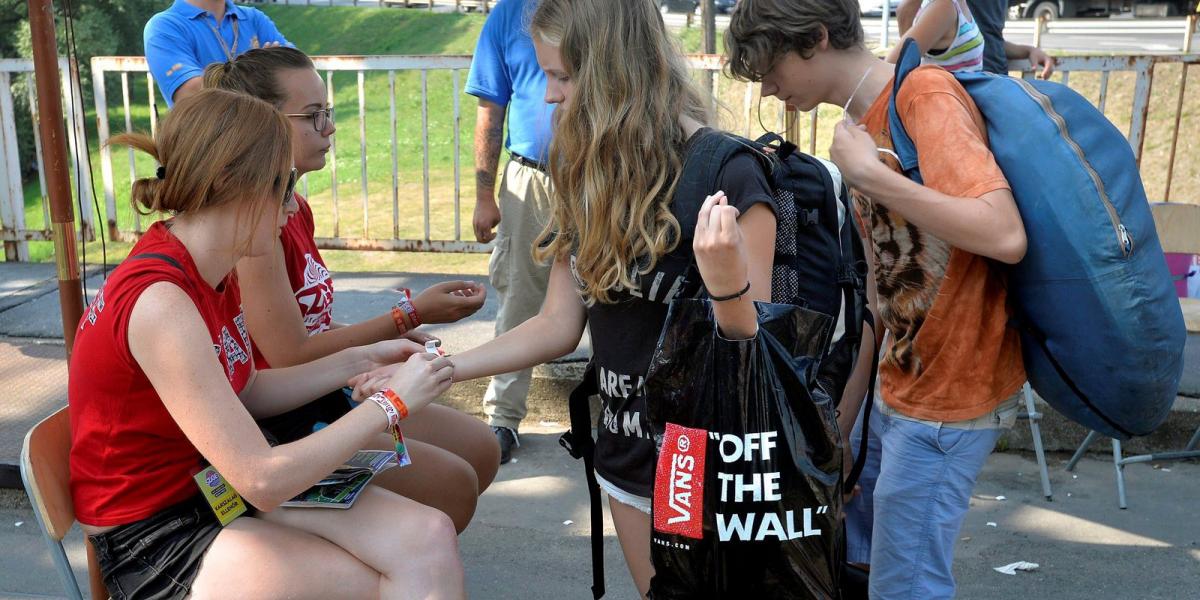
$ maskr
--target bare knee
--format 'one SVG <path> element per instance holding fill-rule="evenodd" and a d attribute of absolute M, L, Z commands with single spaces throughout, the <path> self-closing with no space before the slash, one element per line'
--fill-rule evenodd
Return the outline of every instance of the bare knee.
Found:
<path fill-rule="evenodd" d="M 440 510 L 423 507 L 419 518 L 410 521 L 415 524 L 407 528 L 394 538 L 399 545 L 409 549 L 404 551 L 398 551 L 393 555 L 401 557 L 412 557 L 411 549 L 415 546 L 420 549 L 423 560 L 428 561 L 424 567 L 438 571 L 460 571 L 462 567 L 458 546 L 456 525 L 450 517 Z"/>
<path fill-rule="evenodd" d="M 473 517 L 477 506 L 479 495 L 479 481 L 476 472 L 471 465 L 464 461 L 459 461 L 453 467 L 440 474 L 445 492 L 445 500 L 441 505 L 442 509 L 452 522 L 453 527 L 458 534 L 464 531 Z"/>

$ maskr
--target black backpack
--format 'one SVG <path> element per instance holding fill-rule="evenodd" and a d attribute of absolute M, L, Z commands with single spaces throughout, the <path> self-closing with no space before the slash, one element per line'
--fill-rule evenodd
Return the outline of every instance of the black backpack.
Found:
<path fill-rule="evenodd" d="M 715 130 L 703 130 L 697 133 L 677 184 L 671 207 L 680 224 L 683 244 L 690 245 L 700 207 L 706 196 L 716 191 L 717 179 L 723 166 L 738 153 L 751 153 L 763 168 L 777 205 L 776 249 L 772 274 L 772 302 L 796 305 L 831 316 L 836 321 L 840 311 L 843 316 L 843 335 L 835 340 L 833 330 L 825 343 L 827 351 L 817 377 L 836 405 L 840 405 L 842 393 L 856 363 L 864 328 L 873 326 L 872 314 L 867 310 L 865 258 L 849 196 L 836 168 L 826 161 L 797 151 L 797 147 L 775 134 L 767 134 L 755 141 Z M 590 498 L 593 566 L 593 597 L 604 596 L 602 508 L 593 468 L 594 442 L 591 433 L 590 397 L 598 393 L 594 370 L 590 364 L 580 385 L 569 395 L 570 430 L 562 435 L 559 442 L 575 459 L 583 458 Z M 846 486 L 854 486 L 865 462 L 869 418 L 876 371 L 873 365 L 864 412 L 862 443 Z M 694 266 L 681 295 L 685 297 L 703 295 L 703 287 Z"/>

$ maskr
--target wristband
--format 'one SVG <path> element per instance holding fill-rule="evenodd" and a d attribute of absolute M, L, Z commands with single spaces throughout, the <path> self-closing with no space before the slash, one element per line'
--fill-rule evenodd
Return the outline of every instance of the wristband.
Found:
<path fill-rule="evenodd" d="M 379 393 L 383 395 L 391 403 L 398 413 L 398 420 L 402 420 L 408 417 L 409 411 L 403 400 L 390 388 L 384 388 Z"/>
<path fill-rule="evenodd" d="M 751 287 L 750 281 L 748 280 L 743 288 L 738 292 L 724 296 L 714 296 L 705 288 L 706 292 L 709 293 L 710 300 L 714 302 L 721 302 L 738 299 L 747 293 Z"/>
<path fill-rule="evenodd" d="M 409 454 L 402 434 L 399 427 L 399 421 L 408 416 L 408 410 L 402 399 L 392 390 L 388 388 L 384 389 L 371 395 L 369 399 L 375 402 L 387 415 L 389 422 L 387 429 L 394 441 L 397 464 L 402 467 L 411 464 L 411 458 Z"/>
<path fill-rule="evenodd" d="M 396 302 L 395 307 L 403 311 L 409 322 L 409 328 L 413 329 L 419 326 L 421 322 L 414 305 L 412 304 L 411 300 L 406 297 L 401 297 L 401 299 Z"/>
<path fill-rule="evenodd" d="M 391 310 L 391 315 L 394 323 L 399 335 L 403 335 L 410 329 L 406 320 L 405 319 L 405 314 L 399 306 L 394 306 Z"/>
<path fill-rule="evenodd" d="M 377 392 L 368 398 L 374 402 L 383 410 L 388 421 L 388 430 L 392 429 L 396 427 L 401 419 L 399 410 L 395 404 L 382 392 Z"/>

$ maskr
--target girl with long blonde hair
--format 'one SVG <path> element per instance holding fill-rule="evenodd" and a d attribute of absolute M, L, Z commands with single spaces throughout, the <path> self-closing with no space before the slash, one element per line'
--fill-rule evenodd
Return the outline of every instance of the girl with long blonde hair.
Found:
<path fill-rule="evenodd" d="M 547 75 L 546 101 L 557 104 L 548 163 L 552 184 L 552 219 L 535 250 L 537 256 L 553 261 L 548 293 L 539 315 L 485 345 L 453 357 L 456 381 L 517 370 L 562 356 L 576 349 L 585 326 L 589 326 L 604 408 L 598 431 L 595 466 L 600 485 L 609 495 L 611 511 L 627 563 L 640 594 L 646 594 L 653 571 L 650 555 L 650 506 L 656 450 L 647 418 L 643 382 L 671 301 L 680 291 L 692 260 L 714 301 L 714 311 L 721 336 L 733 339 L 752 338 L 758 329 L 754 300 L 769 300 L 775 240 L 774 202 L 762 169 L 751 155 L 738 155 L 721 170 L 718 189 L 704 200 L 698 214 L 681 215 L 671 211 L 677 181 L 697 139 L 717 134 L 704 125 L 711 116 L 652 0 L 542 0 L 530 18 L 530 30 L 539 63 Z M 359 391 L 371 391 L 371 375 L 365 375 Z M 681 221 L 696 222 L 694 227 L 681 227 Z"/>

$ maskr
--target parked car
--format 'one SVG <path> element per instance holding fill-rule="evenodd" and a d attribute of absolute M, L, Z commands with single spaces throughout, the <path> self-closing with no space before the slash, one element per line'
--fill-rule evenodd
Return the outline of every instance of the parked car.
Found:
<path fill-rule="evenodd" d="M 664 13 L 688 13 L 693 12 L 698 14 L 700 11 L 700 0 L 659 0 L 660 11 Z M 714 0 L 714 9 L 719 14 L 729 14 L 737 4 L 737 0 Z"/>
<path fill-rule="evenodd" d="M 901 1 L 902 0 L 859 0 L 860 10 L 860 14 L 864 16 L 882 16 L 882 6 L 885 1 L 888 3 L 889 10 L 889 14 L 895 15 Z"/>
<path fill-rule="evenodd" d="M 1165 17 L 1185 15 L 1196 11 L 1196 0 L 1010 0 L 1010 6 L 1018 18 L 1024 18 L 1052 20 L 1058 18 L 1107 17 L 1121 15 L 1130 16 Z"/>

